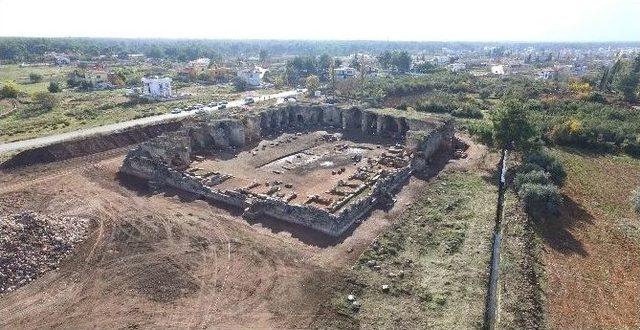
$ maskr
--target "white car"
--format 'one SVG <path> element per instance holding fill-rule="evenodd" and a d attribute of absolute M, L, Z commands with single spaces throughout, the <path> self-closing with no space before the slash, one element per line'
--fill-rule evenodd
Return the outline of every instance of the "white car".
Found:
<path fill-rule="evenodd" d="M 179 108 L 175 108 L 171 110 L 170 113 L 174 114 L 178 114 L 182 112 L 183 111 Z"/>

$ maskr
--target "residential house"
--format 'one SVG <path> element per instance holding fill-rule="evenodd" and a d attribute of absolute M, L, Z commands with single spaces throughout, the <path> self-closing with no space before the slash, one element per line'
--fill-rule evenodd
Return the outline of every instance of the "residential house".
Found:
<path fill-rule="evenodd" d="M 453 63 L 449 65 L 448 64 L 448 69 L 452 72 L 461 72 L 465 70 L 466 68 L 466 64 L 464 63 Z"/>
<path fill-rule="evenodd" d="M 153 78 L 142 78 L 143 87 L 142 90 L 142 96 L 156 99 L 159 98 L 169 98 L 172 96 L 171 83 L 172 82 L 171 78 L 161 78 L 155 77 Z"/>
<path fill-rule="evenodd" d="M 85 72 L 85 74 L 84 81 L 92 85 L 93 86 L 95 86 L 102 83 L 107 83 L 108 81 L 108 74 L 106 71 L 100 70 L 91 70 L 93 71 L 89 71 Z"/>
<path fill-rule="evenodd" d="M 262 85 L 262 79 L 267 70 L 256 66 L 247 69 L 239 70 L 236 75 L 243 80 L 249 85 L 255 87 Z"/>
<path fill-rule="evenodd" d="M 504 75 L 508 74 L 508 67 L 507 67 L 504 65 L 492 65 L 491 68 L 491 73 L 495 75 Z"/>
<path fill-rule="evenodd" d="M 353 68 L 349 67 L 338 67 L 340 68 L 335 68 L 333 72 L 336 80 L 344 80 L 355 77 L 357 74 L 357 70 Z"/>

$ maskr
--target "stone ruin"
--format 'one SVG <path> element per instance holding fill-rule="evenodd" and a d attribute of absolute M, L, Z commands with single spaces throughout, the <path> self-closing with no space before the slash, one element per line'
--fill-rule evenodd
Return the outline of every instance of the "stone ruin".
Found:
<path fill-rule="evenodd" d="M 393 202 L 393 194 L 404 185 L 411 174 L 417 171 L 423 171 L 436 152 L 449 152 L 452 148 L 454 129 L 451 117 L 430 115 L 411 111 L 401 111 L 393 109 L 366 109 L 356 106 L 340 106 L 329 104 L 300 103 L 279 105 L 222 119 L 202 119 L 186 125 L 181 130 L 163 135 L 141 144 L 127 154 L 120 171 L 125 174 L 146 180 L 160 186 L 167 186 L 195 194 L 203 199 L 228 205 L 244 210 L 243 216 L 249 218 L 266 216 L 307 227 L 335 237 L 340 236 L 356 222 L 361 220 L 373 209 Z M 390 146 L 375 158 L 360 159 L 357 155 L 353 157 L 353 165 L 362 164 L 352 174 L 344 173 L 344 168 L 333 170 L 330 175 L 349 175 L 346 179 L 338 181 L 333 188 L 326 192 L 328 197 L 313 194 L 301 196 L 294 191 L 284 193 L 285 188 L 292 188 L 291 184 L 275 181 L 266 183 L 254 182 L 246 186 L 225 189 L 222 184 L 234 176 L 216 171 L 198 173 L 199 168 L 188 168 L 204 158 L 199 152 L 215 153 L 232 150 L 251 149 L 266 137 L 281 134 L 285 131 L 308 132 L 323 128 L 359 134 L 364 138 L 368 136 L 385 136 L 401 142 Z M 336 140 L 335 135 L 327 134 L 322 137 L 327 141 Z M 334 147 L 337 153 L 348 146 L 338 144 Z M 273 170 L 273 177 L 277 179 L 282 170 Z M 258 186 L 268 190 L 261 193 L 255 191 Z M 287 160 L 290 167 L 296 165 Z M 283 171 L 290 168 L 283 165 Z"/>

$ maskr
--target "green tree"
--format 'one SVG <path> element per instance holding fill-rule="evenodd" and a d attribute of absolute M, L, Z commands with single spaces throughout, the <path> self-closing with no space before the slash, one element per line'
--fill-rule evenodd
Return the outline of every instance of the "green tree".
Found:
<path fill-rule="evenodd" d="M 398 72 L 402 73 L 406 73 L 410 70 L 412 61 L 411 57 L 407 51 L 401 51 L 399 52 L 395 52 L 393 56 L 392 62 Z"/>
<path fill-rule="evenodd" d="M 533 140 L 536 136 L 536 132 L 522 103 L 514 100 L 507 100 L 503 107 L 496 109 L 492 115 L 493 135 L 496 146 L 506 149 L 513 149 L 523 151 L 531 149 L 535 144 Z"/>
<path fill-rule="evenodd" d="M 332 63 L 332 57 L 325 53 L 318 57 L 318 73 L 320 74 L 320 78 L 324 80 L 326 80 Z"/>
<path fill-rule="evenodd" d="M 391 67 L 393 55 L 390 51 L 384 51 L 384 52 L 378 55 L 377 58 L 378 62 L 380 65 L 382 69 L 387 70 Z"/>
<path fill-rule="evenodd" d="M 317 90 L 320 84 L 320 82 L 318 76 L 314 75 L 310 75 L 310 76 L 306 78 L 305 84 L 307 88 L 309 93 L 311 94 L 316 90 Z"/>
<path fill-rule="evenodd" d="M 261 63 L 265 63 L 269 58 L 269 54 L 267 50 L 265 49 L 261 49 L 259 52 L 259 60 Z"/>
<path fill-rule="evenodd" d="M 15 98 L 18 96 L 19 92 L 18 86 L 14 83 L 9 81 L 5 81 L 0 89 L 0 98 Z"/>
<path fill-rule="evenodd" d="M 620 79 L 617 85 L 618 89 L 622 92 L 625 101 L 632 102 L 636 102 L 638 99 L 638 87 L 640 84 L 640 54 L 634 61 L 629 71 L 624 74 Z"/>
<path fill-rule="evenodd" d="M 31 83 L 37 83 L 42 81 L 43 77 L 41 74 L 34 73 L 30 73 L 29 75 L 29 79 Z"/>
<path fill-rule="evenodd" d="M 424 73 L 422 74 L 434 72 L 437 69 L 435 65 L 431 63 L 427 62 L 424 62 L 420 64 L 415 66 L 414 70 L 419 73 Z"/>
<path fill-rule="evenodd" d="M 237 92 L 242 92 L 247 90 L 248 89 L 248 85 L 246 81 L 243 79 L 239 77 L 235 77 L 233 81 L 233 83 L 234 87 Z"/>
<path fill-rule="evenodd" d="M 59 82 L 53 81 L 52 80 L 49 84 L 48 89 L 49 92 L 53 93 L 57 93 L 62 91 L 62 89 Z"/>
<path fill-rule="evenodd" d="M 41 108 L 43 109 L 50 110 L 54 108 L 58 104 L 58 100 L 55 95 L 52 94 L 48 92 L 35 92 L 32 96 L 32 101 L 36 104 Z"/>

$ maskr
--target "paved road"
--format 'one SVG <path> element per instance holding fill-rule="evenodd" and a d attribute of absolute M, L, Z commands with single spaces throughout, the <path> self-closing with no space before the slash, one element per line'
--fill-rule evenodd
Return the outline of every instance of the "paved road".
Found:
<path fill-rule="evenodd" d="M 141 118 L 124 122 L 77 130 L 70 132 L 47 136 L 26 140 L 0 144 L 0 153 L 29 149 L 65 141 L 101 134 L 109 133 L 136 126 L 141 126 L 173 120 L 196 115 L 196 111 L 189 111 L 176 114 L 169 113 L 160 115 Z M 295 90 L 255 97 L 254 98 L 256 102 L 262 102 L 270 99 L 294 96 L 300 93 Z M 245 103 L 242 99 L 228 102 L 227 108 L 239 107 Z M 212 108 L 205 108 L 205 111 L 217 111 L 216 107 Z"/>

